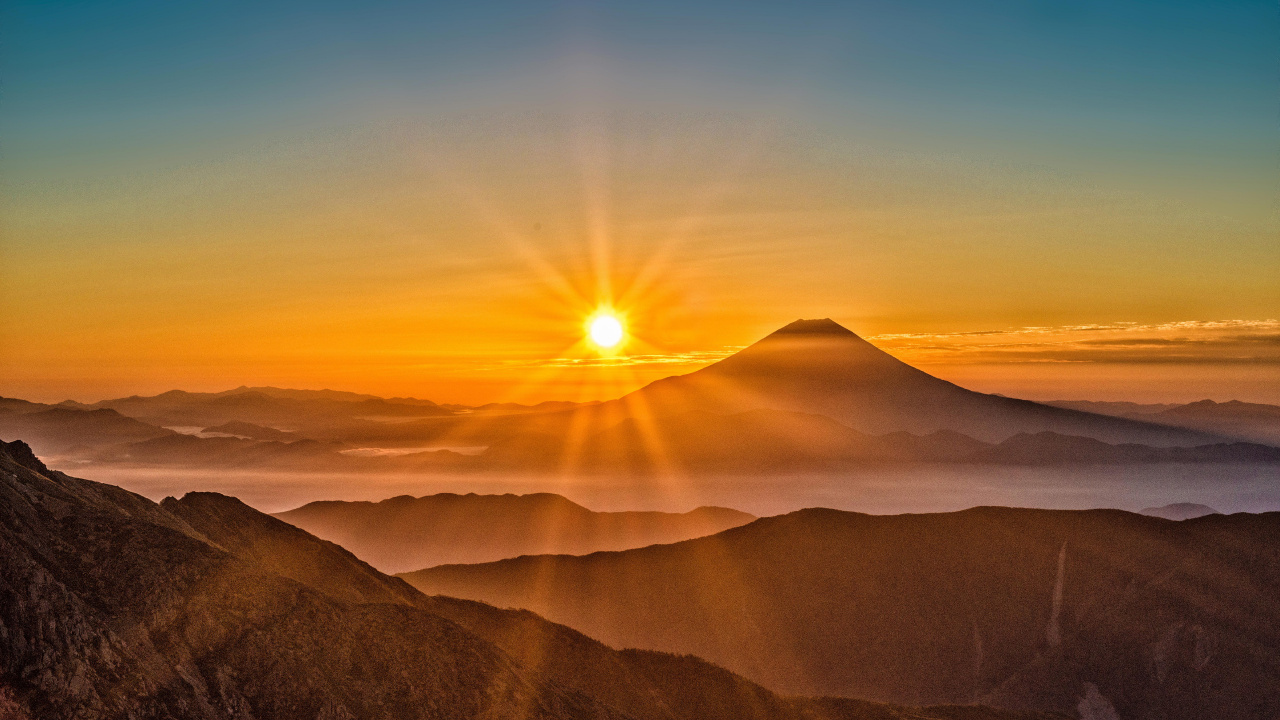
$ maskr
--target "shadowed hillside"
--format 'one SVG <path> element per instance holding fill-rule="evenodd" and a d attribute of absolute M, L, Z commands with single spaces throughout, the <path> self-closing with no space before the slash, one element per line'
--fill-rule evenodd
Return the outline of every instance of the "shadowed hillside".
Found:
<path fill-rule="evenodd" d="M 1124 718 L 1262 718 L 1280 712 L 1280 514 L 1211 516 L 1178 523 L 1119 511 L 1057 511 L 981 508 L 948 514 L 880 516 L 816 509 L 765 519 L 706 538 L 622 552 L 521 558 L 483 565 L 441 567 L 402 576 L 421 589 L 531 610 L 613 644 L 698 654 L 778 690 L 918 703 L 979 701 L 1006 707 L 1070 712 L 1092 688 Z"/>
<path fill-rule="evenodd" d="M 618 550 L 672 542 L 708 535 L 755 520 L 754 516 L 727 508 L 701 507 L 686 513 L 642 512 L 594 512 L 558 495 L 547 493 L 524 495 L 459 495 L 447 493 L 417 498 L 402 496 L 378 502 L 319 501 L 274 516 L 338 544 L 384 572 L 401 572 L 440 564 L 484 562 L 523 555 L 555 553 L 582 554 L 602 550 Z"/>
<path fill-rule="evenodd" d="M 620 652 L 533 615 L 460 600 L 428 598 L 401 581 L 382 575 L 341 548 L 221 495 L 199 493 L 158 505 L 121 489 L 50 472 L 23 443 L 0 444 L 0 662 L 0 711 L 7 720 L 70 718 L 187 718 L 313 720 L 386 718 L 512 718 L 864 720 L 1031 720 L 1035 717 L 979 708 L 899 708 L 848 700 L 784 698 L 702 660 L 650 652 Z"/>

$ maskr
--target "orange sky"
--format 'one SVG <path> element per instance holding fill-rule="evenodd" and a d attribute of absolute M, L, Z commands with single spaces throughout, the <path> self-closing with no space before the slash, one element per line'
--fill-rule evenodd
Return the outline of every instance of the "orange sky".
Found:
<path fill-rule="evenodd" d="M 832 317 L 913 364 L 978 389 L 1039 398 L 1280 400 L 1280 291 L 1273 78 L 1274 35 L 1240 17 L 1188 15 L 1199 42 L 1215 42 L 1214 63 L 1194 64 L 1181 33 L 1137 22 L 1112 46 L 1111 24 L 1048 27 L 1016 14 L 984 19 L 982 37 L 854 7 L 846 32 L 932 40 L 919 53 L 832 37 L 819 6 L 725 27 L 715 12 L 677 29 L 641 14 L 626 21 L 530 14 L 541 34 L 470 8 L 445 18 L 408 8 L 358 14 L 329 26 L 300 25 L 286 13 L 261 20 L 289 30 L 262 36 L 300 45 L 291 52 L 236 34 L 249 25 L 173 13 L 168 25 L 118 21 L 133 54 L 100 47 L 101 27 L 32 7 L 17 15 L 1 122 L 6 139 L 0 198 L 0 394 L 46 400 L 85 400 L 170 389 L 221 390 L 243 384 L 342 389 L 461 402 L 611 397 L 663 375 L 692 370 L 797 318 Z M 621 361 L 600 365 L 580 342 L 583 319 L 603 302 L 625 310 L 634 336 Z M 173 43 L 170 28 L 181 26 L 208 43 Z M 308 44 L 309 32 L 362 42 Z"/>
<path fill-rule="evenodd" d="M 69 190 L 20 193 L 10 202 L 3 268 L 0 393 L 49 400 L 260 384 L 335 388 L 463 402 L 612 397 L 660 376 L 691 370 L 798 317 L 832 317 L 910 362 L 975 388 L 1033 397 L 1279 400 L 1276 315 L 1280 299 L 1265 214 L 1214 226 L 1206 215 L 1229 210 L 1230 200 L 1204 198 L 1189 208 L 1135 189 L 1101 192 L 1082 178 L 1044 176 L 1033 168 L 988 168 L 960 158 L 933 160 L 844 147 L 832 137 L 799 142 L 785 129 L 713 119 L 704 127 L 663 119 L 638 129 L 568 118 L 548 127 L 524 117 L 534 128 L 503 134 L 481 128 L 406 126 L 339 139 L 331 135 L 83 184 Z M 580 343 L 583 319 L 604 302 L 625 311 L 633 337 L 624 354 L 649 360 L 599 366 L 560 362 L 595 355 Z"/>

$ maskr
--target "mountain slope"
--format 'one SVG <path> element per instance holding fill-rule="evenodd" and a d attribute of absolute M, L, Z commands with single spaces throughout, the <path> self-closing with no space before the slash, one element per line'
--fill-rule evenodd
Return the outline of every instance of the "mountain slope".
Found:
<path fill-rule="evenodd" d="M 916 703 L 981 701 L 1006 707 L 1072 712 L 1091 686 L 1125 718 L 1272 718 L 1280 705 L 1280 514 L 1213 516 L 1178 523 L 1117 511 L 1051 511 L 981 508 L 937 515 L 872 516 L 828 510 L 805 510 L 677 544 L 579 557 L 541 556 L 470 566 L 445 566 L 401 576 L 427 593 L 442 593 L 531 610 L 613 644 L 696 654 L 779 690 Z"/>
<path fill-rule="evenodd" d="M 401 572 L 440 564 L 484 562 L 523 555 L 554 553 L 581 554 L 602 550 L 619 550 L 709 535 L 754 520 L 755 516 L 725 508 L 701 507 L 686 513 L 640 512 L 594 512 L 558 495 L 543 493 L 524 495 L 485 495 L 445 493 L 417 498 L 402 496 L 378 502 L 319 501 L 274 516 L 320 537 L 335 542 L 384 572 Z"/>
<path fill-rule="evenodd" d="M 824 415 L 867 434 L 882 434 L 899 430 L 918 434 L 950 429 L 989 442 L 1001 441 L 1015 433 L 1045 431 L 1092 437 L 1109 442 L 1130 442 L 1161 446 L 1203 444 L 1215 439 L 1204 433 L 1044 405 L 1033 402 L 973 392 L 937 378 L 897 360 L 831 320 L 797 320 L 730 357 L 688 375 L 661 379 L 619 401 L 658 415 L 695 410 L 723 412 L 768 408 Z"/>
<path fill-rule="evenodd" d="M 139 421 L 109 409 L 83 410 L 55 407 L 33 412 L 0 414 L 0 435 L 12 437 L 17 436 L 28 438 L 32 447 L 40 456 L 56 456 L 81 448 L 135 442 L 167 437 L 175 435 L 174 431 Z"/>
<path fill-rule="evenodd" d="M 382 575 L 346 551 L 224 496 L 202 492 L 158 505 L 124 490 L 48 471 L 23 443 L 0 444 L 0 712 L 7 718 L 186 718 L 316 720 L 379 718 L 542 718 L 854 720 L 924 718 L 928 720 L 1016 720 L 1022 716 L 979 708 L 904 709 L 846 700 L 786 699 L 704 661 L 646 652 L 622 653 L 528 613 L 498 610 L 478 603 L 425 596 L 399 580 Z"/>
<path fill-rule="evenodd" d="M 0 457 L 0 565 L 0 617 L 6 630 L 0 662 L 0 683 L 30 717 L 336 718 L 393 716 L 412 717 L 500 717 L 525 712 L 532 717 L 617 717 L 597 704 L 529 678 L 506 655 L 445 619 L 407 605 L 343 603 L 231 556 L 162 508 L 124 491 L 18 465 L 6 454 Z"/>

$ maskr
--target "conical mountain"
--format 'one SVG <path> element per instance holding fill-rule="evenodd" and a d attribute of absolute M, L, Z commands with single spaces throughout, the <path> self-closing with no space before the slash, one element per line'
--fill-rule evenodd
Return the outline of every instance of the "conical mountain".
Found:
<path fill-rule="evenodd" d="M 867 434 L 903 431 L 919 434 L 950 430 L 986 441 L 999 442 L 1017 433 L 1047 431 L 1092 437 L 1109 442 L 1130 442 L 1161 446 L 1202 444 L 1217 439 L 1211 435 L 1149 423 L 1054 407 L 1029 401 L 971 391 L 917 369 L 897 359 L 830 319 L 796 320 L 728 358 L 690 374 L 658 380 L 622 399 L 630 405 L 644 407 L 658 415 L 692 412 L 737 412 L 765 409 L 821 414 Z"/>

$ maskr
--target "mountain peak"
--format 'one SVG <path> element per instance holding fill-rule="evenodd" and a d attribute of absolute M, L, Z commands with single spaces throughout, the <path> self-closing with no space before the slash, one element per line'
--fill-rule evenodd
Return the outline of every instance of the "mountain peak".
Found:
<path fill-rule="evenodd" d="M 770 335 L 813 335 L 846 336 L 856 337 L 855 333 L 828 318 L 820 319 L 800 319 L 792 322 L 774 332 Z"/>
<path fill-rule="evenodd" d="M 0 439 L 0 456 L 6 456 L 15 463 L 28 469 L 44 474 L 49 474 L 49 469 L 39 460 L 30 447 L 24 442 L 18 439 L 7 443 Z"/>

